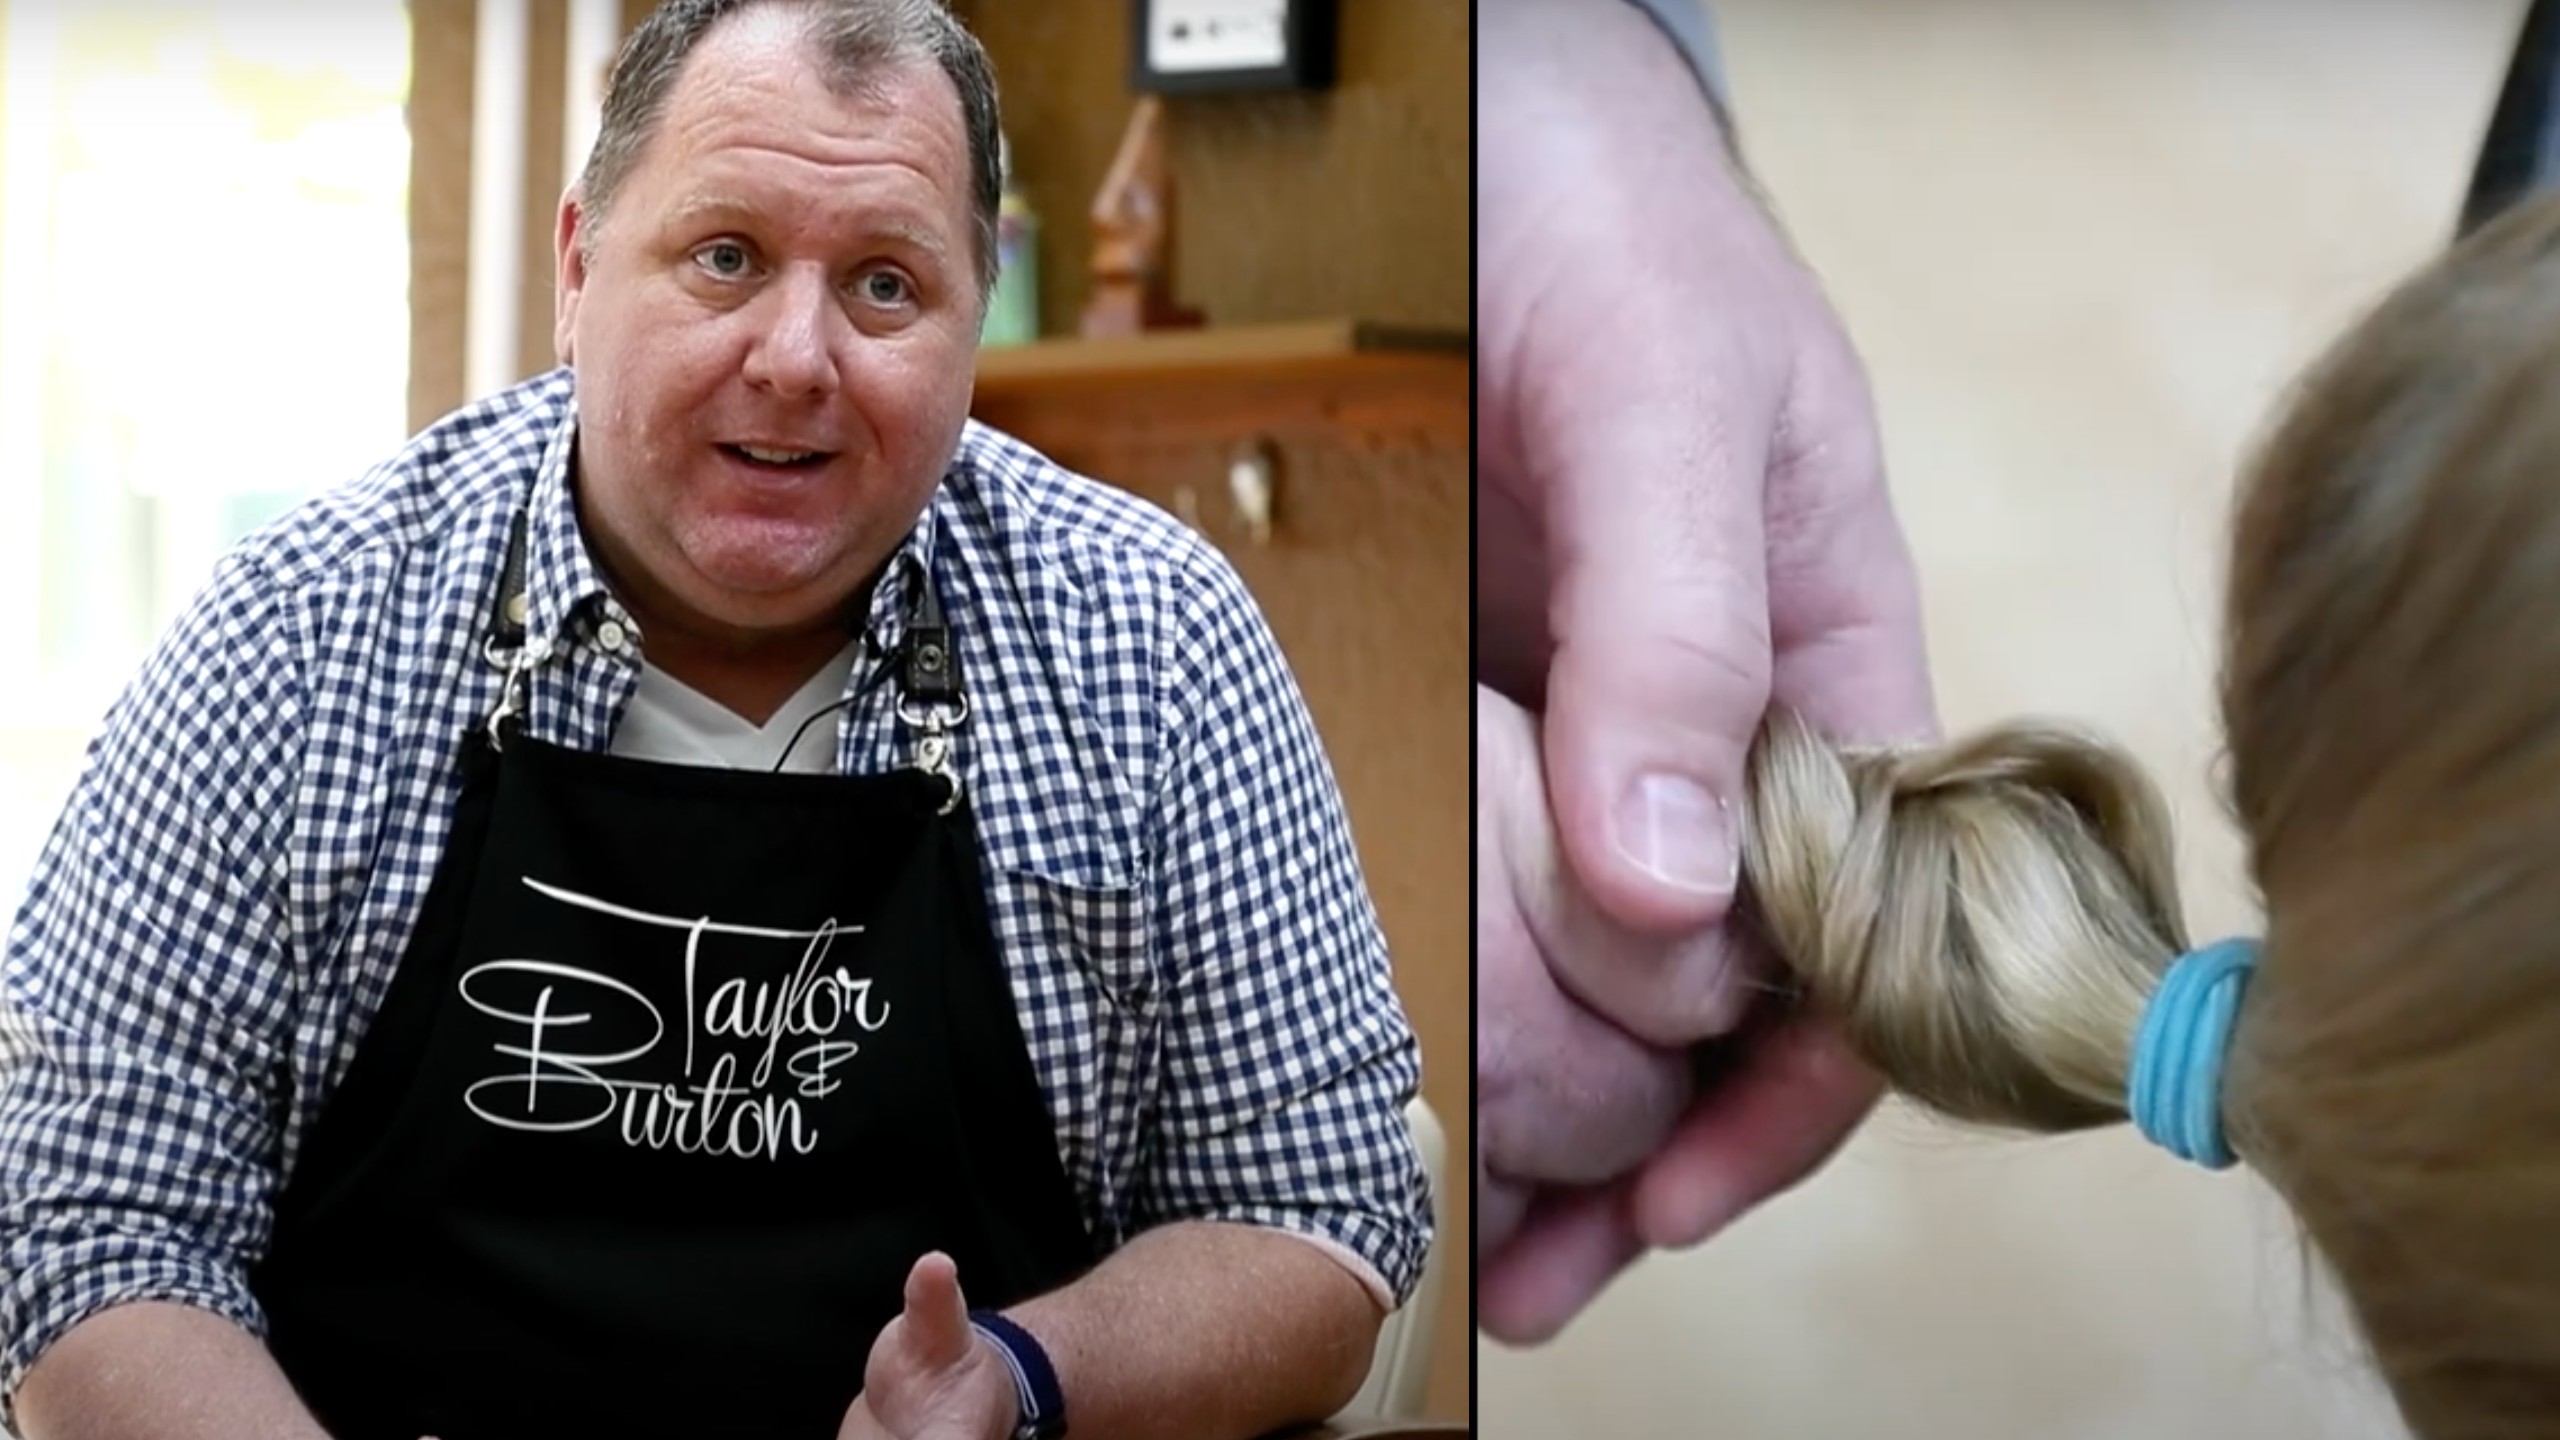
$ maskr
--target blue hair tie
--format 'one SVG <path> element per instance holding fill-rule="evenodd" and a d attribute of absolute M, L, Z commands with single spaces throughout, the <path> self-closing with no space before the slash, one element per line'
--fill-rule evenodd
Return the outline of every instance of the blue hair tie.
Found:
<path fill-rule="evenodd" d="M 2134 1044 L 2128 1090 L 2130 1118 L 2145 1137 L 2183 1159 L 2215 1170 L 2236 1163 L 2220 1125 L 2222 1076 L 2240 1001 L 2259 957 L 2259 943 L 2250 939 L 2229 939 L 2181 956 L 2165 973 L 2146 1008 Z"/>

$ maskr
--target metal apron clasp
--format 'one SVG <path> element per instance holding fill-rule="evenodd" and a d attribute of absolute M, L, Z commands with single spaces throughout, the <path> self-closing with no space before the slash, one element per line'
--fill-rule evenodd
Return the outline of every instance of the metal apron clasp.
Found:
<path fill-rule="evenodd" d="M 944 780 L 949 791 L 936 813 L 948 815 L 958 806 L 962 795 L 962 783 L 953 761 L 953 739 L 950 732 L 966 721 L 971 710 L 964 694 L 955 703 L 935 702 L 922 704 L 910 699 L 901 699 L 897 712 L 899 720 L 920 732 L 916 738 L 913 768 Z"/>
<path fill-rule="evenodd" d="M 504 730 L 507 722 L 522 719 L 526 678 L 547 652 L 547 646 L 534 643 L 519 645 L 511 651 L 502 648 L 494 637 L 484 644 L 484 657 L 492 666 L 501 669 L 504 677 L 501 697 L 486 721 L 490 742 L 494 750 L 503 750 L 505 741 Z"/>

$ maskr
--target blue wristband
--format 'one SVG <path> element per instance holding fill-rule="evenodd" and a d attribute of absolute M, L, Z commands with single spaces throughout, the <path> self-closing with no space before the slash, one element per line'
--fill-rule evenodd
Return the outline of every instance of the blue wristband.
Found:
<path fill-rule="evenodd" d="M 971 1311 L 971 1326 L 1004 1356 L 1016 1386 L 1019 1409 L 1017 1423 L 1012 1433 L 1016 1440 L 1055 1440 L 1066 1433 L 1066 1416 L 1062 1391 L 1053 1366 L 1044 1348 L 1027 1330 L 994 1310 Z"/>

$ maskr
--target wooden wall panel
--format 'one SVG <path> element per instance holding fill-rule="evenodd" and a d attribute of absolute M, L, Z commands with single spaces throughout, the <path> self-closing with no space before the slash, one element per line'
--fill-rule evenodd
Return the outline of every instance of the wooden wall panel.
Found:
<path fill-rule="evenodd" d="M 408 112 L 410 136 L 409 235 L 411 258 L 408 415 L 411 431 L 422 429 L 461 404 L 464 398 L 470 233 L 472 127 L 477 11 L 475 0 L 411 0 L 412 73 Z"/>
<path fill-rule="evenodd" d="M 557 363 L 554 336 L 555 261 L 554 256 L 555 216 L 563 189 L 569 0 L 528 0 L 525 149 L 517 315 L 516 374 L 524 378 L 552 369 Z"/>
<path fill-rule="evenodd" d="M 1339 78 L 1334 90 L 1320 95 L 1178 97 L 1167 100 L 1167 128 L 1177 181 L 1177 290 L 1219 325 L 1337 316 L 1461 329 L 1470 318 L 1470 15 L 1465 0 L 1340 0 Z M 1085 300 L 1092 231 L 1086 214 L 1127 121 L 1133 97 L 1126 84 L 1131 0 L 963 0 L 958 7 L 984 41 L 997 67 L 1006 128 L 1042 226 L 1040 253 L 1043 333 L 1072 334 Z"/>

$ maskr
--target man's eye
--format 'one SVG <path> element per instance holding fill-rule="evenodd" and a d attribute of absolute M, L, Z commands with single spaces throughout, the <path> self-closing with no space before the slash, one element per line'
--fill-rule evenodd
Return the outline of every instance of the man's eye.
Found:
<path fill-rule="evenodd" d="M 748 271 L 749 255 L 742 245 L 729 241 L 718 241 L 702 247 L 696 251 L 694 257 L 697 264 L 717 278 L 736 278 Z"/>
<path fill-rule="evenodd" d="M 912 298 L 912 291 L 905 277 L 893 271 L 880 270 L 871 272 L 863 277 L 861 284 L 864 297 L 873 303 L 885 305 L 899 305 Z"/>

